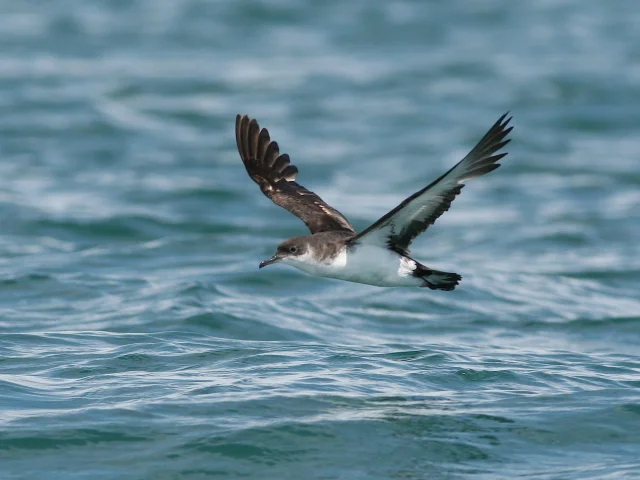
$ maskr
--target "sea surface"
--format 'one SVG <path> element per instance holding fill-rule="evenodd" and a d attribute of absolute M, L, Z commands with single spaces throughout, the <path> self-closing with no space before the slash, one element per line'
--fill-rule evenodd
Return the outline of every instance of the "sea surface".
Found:
<path fill-rule="evenodd" d="M 440 1 L 360 0 L 220 0 L 5 0 L 0 7 L 0 479 L 343 479 L 640 479 L 640 10 L 637 0 Z M 469 183 L 448 213 L 414 243 L 411 254 L 430 266 L 464 276 L 455 292 L 382 288 L 311 277 L 284 265 L 257 270 L 282 239 L 307 233 L 302 221 L 268 201 L 246 174 L 235 147 L 234 124 L 237 112 L 256 117 L 300 169 L 298 181 L 344 213 L 359 231 L 459 161 L 502 113 L 514 115 L 513 139 L 501 169 Z"/>

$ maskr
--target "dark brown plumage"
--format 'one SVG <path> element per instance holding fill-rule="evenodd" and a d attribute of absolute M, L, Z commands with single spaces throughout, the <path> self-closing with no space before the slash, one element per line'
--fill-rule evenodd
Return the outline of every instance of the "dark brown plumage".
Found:
<path fill-rule="evenodd" d="M 280 154 L 278 144 L 271 140 L 267 129 L 260 130 L 257 121 L 246 116 L 237 115 L 235 129 L 237 146 L 242 160 L 250 177 L 259 185 L 263 193 L 276 204 L 286 209 L 303 220 L 312 234 L 329 231 L 347 231 L 355 234 L 355 230 L 342 214 L 328 205 L 317 195 L 295 182 L 299 170 L 291 164 L 288 154 Z"/>

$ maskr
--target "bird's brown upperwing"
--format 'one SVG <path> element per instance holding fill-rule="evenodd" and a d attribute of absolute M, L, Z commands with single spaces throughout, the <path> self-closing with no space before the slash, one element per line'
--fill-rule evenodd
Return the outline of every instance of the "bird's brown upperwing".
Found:
<path fill-rule="evenodd" d="M 295 182 L 299 170 L 291 164 L 288 154 L 280 154 L 278 144 L 270 139 L 269 133 L 266 128 L 260 129 L 257 121 L 246 116 L 237 115 L 235 129 L 237 146 L 242 160 L 250 177 L 259 185 L 262 192 L 276 204 L 286 209 L 301 219 L 308 227 L 312 234 L 320 232 L 341 230 L 355 233 L 354 229 L 345 217 L 339 212 L 331 207 L 317 195 Z"/>

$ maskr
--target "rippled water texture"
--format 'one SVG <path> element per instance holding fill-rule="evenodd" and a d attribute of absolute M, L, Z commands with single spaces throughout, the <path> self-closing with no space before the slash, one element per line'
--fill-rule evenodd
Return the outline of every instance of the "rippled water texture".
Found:
<path fill-rule="evenodd" d="M 311 479 L 539 479 L 640 478 L 640 10 L 636 0 L 446 1 L 364 0 L 360 1 L 52 0 L 0 1 L 0 478 L 5 479 L 198 479 L 202 478 Z M 234 122 L 237 112 L 256 116 L 300 168 L 299 181 L 339 209 L 361 230 L 458 161 L 505 110 L 513 113 L 515 126 L 503 168 L 470 183 L 445 216 L 413 245 L 412 255 L 433 267 L 464 276 L 455 292 L 378 288 L 310 277 L 285 266 L 256 269 L 281 240 L 307 231 L 298 219 L 270 203 L 246 174 L 235 149 Z"/>

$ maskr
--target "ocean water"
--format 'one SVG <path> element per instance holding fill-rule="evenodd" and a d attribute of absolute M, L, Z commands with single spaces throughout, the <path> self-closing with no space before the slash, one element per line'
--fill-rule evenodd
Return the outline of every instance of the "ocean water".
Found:
<path fill-rule="evenodd" d="M 635 0 L 446 1 L 140 0 L 9 0 L 0 2 L 0 474 L 3 479 L 552 479 L 640 479 L 640 10 Z M 457 162 L 507 109 L 514 115 L 513 139 L 501 169 L 469 183 L 450 211 L 412 245 L 412 255 L 434 268 L 460 273 L 464 280 L 454 292 L 380 288 L 310 277 L 287 266 L 257 268 L 282 239 L 307 233 L 302 222 L 266 199 L 246 174 L 235 149 L 234 123 L 237 112 L 256 117 L 300 169 L 299 181 L 344 213 L 360 231 Z"/>

